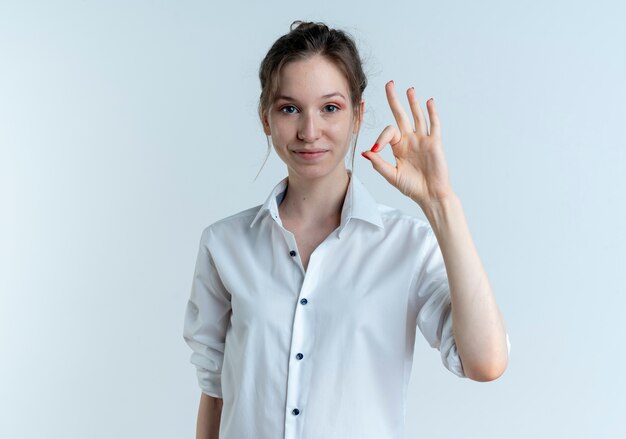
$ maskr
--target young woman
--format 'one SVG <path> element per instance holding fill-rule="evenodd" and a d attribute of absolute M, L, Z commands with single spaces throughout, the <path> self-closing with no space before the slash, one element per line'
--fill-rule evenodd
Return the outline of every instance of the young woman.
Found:
<path fill-rule="evenodd" d="M 275 42 L 260 65 L 261 90 L 259 113 L 266 136 L 287 168 L 288 176 L 278 183 L 264 203 L 210 224 L 202 233 L 192 288 L 185 316 L 184 337 L 193 351 L 191 356 L 202 392 L 197 425 L 197 438 L 243 439 L 404 438 L 405 397 L 412 365 L 416 327 L 440 354 L 444 366 L 456 375 L 484 382 L 498 378 L 507 367 L 509 346 L 504 323 L 466 223 L 460 201 L 450 185 L 441 140 L 441 129 L 433 98 L 427 101 L 430 128 L 412 87 L 406 91 L 413 119 L 403 111 L 392 80 L 386 84 L 386 95 L 397 123 L 384 128 L 372 149 L 362 153 L 378 173 L 425 211 L 427 222 L 375 201 L 344 161 L 353 157 L 364 108 L 362 94 L 367 84 L 355 43 L 347 34 L 320 23 L 294 22 L 290 31 Z M 397 164 L 389 164 L 377 154 L 389 144 Z"/>

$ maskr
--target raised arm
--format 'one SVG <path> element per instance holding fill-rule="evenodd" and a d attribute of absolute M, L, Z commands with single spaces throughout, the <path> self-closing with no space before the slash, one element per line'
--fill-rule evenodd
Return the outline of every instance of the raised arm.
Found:
<path fill-rule="evenodd" d="M 497 305 L 488 279 L 472 239 L 460 201 L 455 195 L 448 198 L 422 207 L 437 238 L 445 264 L 450 290 L 454 339 L 467 377 L 476 381 L 489 381 L 497 379 L 506 369 L 508 361 L 508 348 L 504 321 Z"/>
<path fill-rule="evenodd" d="M 439 118 L 432 98 L 426 102 L 430 124 L 430 133 L 424 115 L 412 87 L 406 91 L 413 118 L 409 118 L 395 94 L 395 84 L 391 81 L 386 84 L 387 97 L 398 126 L 389 125 L 383 130 L 371 151 L 366 151 L 361 154 L 371 161 L 374 168 L 391 184 L 418 204 L 424 212 L 437 239 L 445 264 L 450 290 L 454 338 L 466 377 L 478 381 L 489 381 L 498 378 L 506 369 L 508 362 L 508 340 L 503 319 L 497 305 L 488 279 L 472 239 L 460 201 L 450 184 L 447 165 L 444 157 Z M 390 145 L 396 161 L 396 167 L 386 161 L 378 154 L 386 145 Z"/>

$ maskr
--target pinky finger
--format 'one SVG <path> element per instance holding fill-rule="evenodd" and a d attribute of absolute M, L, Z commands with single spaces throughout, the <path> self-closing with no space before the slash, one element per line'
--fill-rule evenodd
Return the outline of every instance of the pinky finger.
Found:
<path fill-rule="evenodd" d="M 435 107 L 434 98 L 430 98 L 427 102 L 427 107 L 429 116 L 430 124 L 430 135 L 434 135 L 441 138 L 441 129 L 439 117 Z"/>

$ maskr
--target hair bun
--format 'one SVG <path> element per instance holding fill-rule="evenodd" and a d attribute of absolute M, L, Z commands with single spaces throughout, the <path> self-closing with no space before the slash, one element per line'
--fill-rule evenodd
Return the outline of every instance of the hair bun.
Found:
<path fill-rule="evenodd" d="M 310 22 L 299 20 L 295 20 L 290 26 L 290 31 L 298 30 L 301 31 L 305 31 L 313 28 L 317 28 L 325 30 L 329 30 L 328 26 L 321 22 Z"/>

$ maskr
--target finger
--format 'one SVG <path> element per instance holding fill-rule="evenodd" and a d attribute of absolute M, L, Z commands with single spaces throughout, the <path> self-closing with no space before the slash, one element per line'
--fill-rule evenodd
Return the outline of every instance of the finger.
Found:
<path fill-rule="evenodd" d="M 376 141 L 372 150 L 374 152 L 379 152 L 383 150 L 386 144 L 390 144 L 392 147 L 401 140 L 401 134 L 397 127 L 389 125 L 383 129 L 383 130 L 376 140 Z"/>
<path fill-rule="evenodd" d="M 426 104 L 428 110 L 430 123 L 430 135 L 434 135 L 441 138 L 441 129 L 439 117 L 434 104 L 434 98 L 430 98 Z"/>
<path fill-rule="evenodd" d="M 372 165 L 376 171 L 382 175 L 389 183 L 395 186 L 396 182 L 396 167 L 392 165 L 386 161 L 378 154 L 369 150 L 362 152 L 363 156 L 371 161 Z"/>
<path fill-rule="evenodd" d="M 428 136 L 428 130 L 426 120 L 416 95 L 415 91 L 412 86 L 407 92 L 409 103 L 414 120 L 415 125 L 418 136 Z"/>
<path fill-rule="evenodd" d="M 395 91 L 395 86 L 393 81 L 389 81 L 385 86 L 387 98 L 391 109 L 395 119 L 401 132 L 406 133 L 413 133 L 413 128 L 411 122 L 408 116 L 404 110 L 399 100 L 396 96 Z"/>

